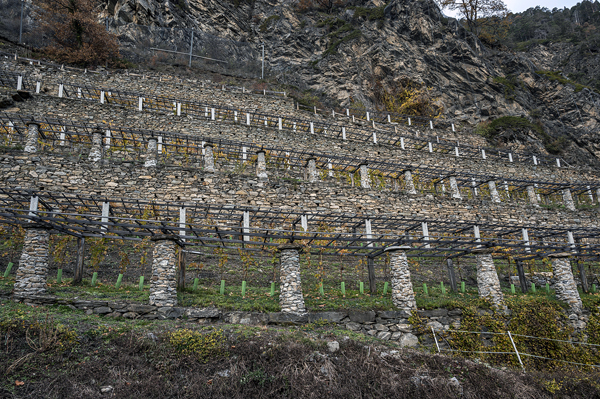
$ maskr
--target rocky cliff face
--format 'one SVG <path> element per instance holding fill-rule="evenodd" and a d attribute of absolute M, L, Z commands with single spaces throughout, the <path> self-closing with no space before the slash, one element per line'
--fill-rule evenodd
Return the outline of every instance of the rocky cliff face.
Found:
<path fill-rule="evenodd" d="M 150 0 L 109 0 L 103 12 L 115 19 L 124 40 L 140 40 L 127 34 L 122 25 L 132 23 L 154 26 L 196 28 L 225 38 L 257 44 L 264 41 L 269 67 L 283 83 L 324 93 L 333 102 L 347 106 L 358 103 L 373 109 L 381 92 L 391 91 L 403 81 L 430 89 L 430 96 L 443 110 L 443 117 L 474 124 L 505 115 L 522 115 L 544 126 L 544 138 L 532 131 L 521 132 L 508 140 L 508 145 L 525 146 L 553 142 L 568 163 L 596 163 L 600 154 L 599 95 L 591 90 L 578 87 L 535 72 L 542 69 L 553 69 L 551 63 L 560 62 L 559 52 L 551 46 L 528 54 L 487 49 L 455 21 L 444 17 L 432 0 L 393 0 L 386 5 L 380 0 L 370 0 L 366 3 L 349 3 L 329 14 L 314 11 L 299 12 L 295 1 L 258 0 L 251 3 L 242 2 L 238 4 L 213 0 L 181 0 L 177 2 Z"/>

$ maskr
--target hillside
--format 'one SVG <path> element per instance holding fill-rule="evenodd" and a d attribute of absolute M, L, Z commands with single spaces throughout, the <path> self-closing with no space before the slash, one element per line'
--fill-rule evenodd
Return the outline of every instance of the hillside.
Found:
<path fill-rule="evenodd" d="M 600 174 L 597 95 L 594 88 L 561 75 L 545 57 L 537 66 L 529 57 L 546 42 L 519 46 L 528 53 L 481 42 L 429 1 L 313 3 L 182 1 L 165 3 L 123 0 L 99 8 L 102 36 L 105 28 L 118 35 L 123 58 L 99 64 L 58 52 L 44 52 L 30 44 L 47 42 L 49 36 L 38 35 L 31 17 L 24 32 L 29 46 L 0 42 L 0 273 L 1 394 L 10 397 L 183 397 L 188 396 L 223 397 L 597 397 L 600 360 Z M 262 44 L 266 50 L 266 79 L 259 79 Z M 3 12 L 16 13 L 14 1 Z"/>

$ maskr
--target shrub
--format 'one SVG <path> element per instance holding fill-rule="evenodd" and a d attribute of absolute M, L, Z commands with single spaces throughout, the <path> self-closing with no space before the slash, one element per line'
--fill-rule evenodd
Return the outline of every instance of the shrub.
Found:
<path fill-rule="evenodd" d="M 280 16 L 278 15 L 272 15 L 265 19 L 265 20 L 261 25 L 259 28 L 260 32 L 266 32 L 269 27 L 270 27 L 271 23 L 278 21 L 280 18 Z"/>
<path fill-rule="evenodd" d="M 68 62 L 83 65 L 95 65 L 118 59 L 118 43 L 115 35 L 107 32 L 103 24 L 96 22 L 95 13 L 96 3 L 92 0 L 42 0 L 39 4 L 41 11 L 41 28 L 51 39 L 52 44 L 45 48 L 46 52 L 51 56 L 62 62 Z"/>
<path fill-rule="evenodd" d="M 168 334 L 170 343 L 176 351 L 184 355 L 196 357 L 200 362 L 206 362 L 212 358 L 225 355 L 225 347 L 227 339 L 222 330 L 215 330 L 207 334 L 203 334 L 200 332 L 187 329 L 181 329 Z"/>

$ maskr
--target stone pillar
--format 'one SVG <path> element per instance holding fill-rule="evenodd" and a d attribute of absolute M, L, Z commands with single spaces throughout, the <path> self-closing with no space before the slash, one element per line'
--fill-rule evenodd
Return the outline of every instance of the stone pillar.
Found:
<path fill-rule="evenodd" d="M 99 162 L 102 158 L 102 135 L 101 131 L 95 130 L 92 135 L 92 144 L 88 159 L 92 162 Z"/>
<path fill-rule="evenodd" d="M 206 144 L 204 150 L 205 150 L 204 157 L 204 171 L 208 173 L 215 173 L 215 169 L 214 158 L 213 148 L 212 144 Z"/>
<path fill-rule="evenodd" d="M 28 132 L 26 138 L 25 146 L 24 151 L 26 153 L 37 153 L 37 148 L 39 132 L 39 124 L 35 122 L 30 122 L 26 124 L 28 127 Z"/>
<path fill-rule="evenodd" d="M 316 159 L 314 158 L 309 158 L 307 162 L 306 167 L 307 179 L 309 183 L 314 183 L 318 181 L 319 180 L 317 171 L 316 166 Z"/>
<path fill-rule="evenodd" d="M 49 230 L 44 226 L 35 223 L 31 223 L 23 226 L 26 230 L 22 254 L 19 261 L 19 267 L 16 273 L 16 278 L 13 291 L 14 297 L 26 297 L 34 295 L 42 295 L 46 294 L 47 287 L 46 283 L 48 266 L 49 246 Z"/>
<path fill-rule="evenodd" d="M 563 200 L 565 206 L 568 210 L 575 211 L 576 209 L 571 193 L 570 189 L 567 188 L 562 190 L 562 194 Z"/>
<path fill-rule="evenodd" d="M 449 179 L 449 184 L 452 198 L 461 199 L 462 199 L 457 183 L 456 178 L 455 176 L 450 176 Z"/>
<path fill-rule="evenodd" d="M 279 246 L 280 256 L 280 295 L 279 300 L 282 313 L 306 314 L 306 310 L 303 297 L 301 284 L 299 252 L 302 247 L 296 244 L 283 244 Z"/>
<path fill-rule="evenodd" d="M 268 177 L 266 169 L 265 151 L 261 151 L 263 150 L 257 152 L 257 159 L 256 170 L 257 176 L 259 180 L 264 182 L 268 181 Z"/>
<path fill-rule="evenodd" d="M 527 186 L 527 192 L 530 203 L 534 206 L 539 206 L 537 196 L 535 192 L 534 186 Z"/>
<path fill-rule="evenodd" d="M 494 264 L 492 256 L 493 248 L 480 248 L 472 251 L 476 255 L 477 267 L 477 276 L 478 292 L 480 297 L 489 300 L 494 308 L 505 311 L 507 310 L 504 300 L 503 294 L 501 290 L 499 279 Z"/>
<path fill-rule="evenodd" d="M 156 167 L 157 165 L 157 139 L 155 138 L 150 138 L 148 142 L 147 147 L 146 158 L 144 166 L 147 167 Z"/>
<path fill-rule="evenodd" d="M 149 303 L 151 305 L 162 307 L 168 306 L 172 307 L 177 305 L 177 292 L 176 288 L 177 280 L 177 265 L 176 248 L 177 236 L 173 235 L 156 235 L 150 239 L 155 242 L 153 251 L 152 273 L 150 290 Z"/>
<path fill-rule="evenodd" d="M 405 251 L 412 248 L 409 246 L 394 246 L 384 249 L 390 252 L 390 267 L 391 273 L 392 299 L 395 306 L 402 310 L 409 311 L 416 309 L 416 303 L 409 270 L 407 257 Z"/>
<path fill-rule="evenodd" d="M 562 301 L 568 303 L 571 310 L 572 311 L 579 314 L 582 310 L 582 302 L 579 295 L 572 271 L 571 265 L 569 259 L 571 254 L 566 252 L 562 253 L 551 254 L 548 256 L 552 262 L 553 275 L 555 282 L 555 289 L 557 298 Z"/>
<path fill-rule="evenodd" d="M 361 187 L 367 189 L 371 188 L 369 173 L 368 164 L 364 163 L 359 166 L 360 171 Z"/>
<path fill-rule="evenodd" d="M 406 188 L 408 194 L 417 194 L 414 184 L 411 171 L 407 169 L 404 173 L 404 177 Z"/>
<path fill-rule="evenodd" d="M 490 191 L 491 201 L 495 203 L 500 203 L 501 201 L 499 194 L 497 190 L 495 181 L 491 180 L 489 181 L 488 182 L 488 186 Z"/>

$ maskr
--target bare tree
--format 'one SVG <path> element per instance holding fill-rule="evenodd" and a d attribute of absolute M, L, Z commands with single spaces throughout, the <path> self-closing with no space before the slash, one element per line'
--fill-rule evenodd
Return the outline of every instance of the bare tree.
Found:
<path fill-rule="evenodd" d="M 501 0 L 437 0 L 440 7 L 454 11 L 458 11 L 459 15 L 464 18 L 470 31 L 478 35 L 480 32 L 480 27 L 483 20 L 493 17 L 497 17 L 504 18 L 509 12 L 505 3 Z"/>
<path fill-rule="evenodd" d="M 118 58 L 118 42 L 114 35 L 106 31 L 103 24 L 97 21 L 96 3 L 92 0 L 41 0 L 39 4 L 41 9 L 41 27 L 51 40 L 52 44 L 45 49 L 51 55 L 62 61 L 85 65 L 102 63 Z"/>

